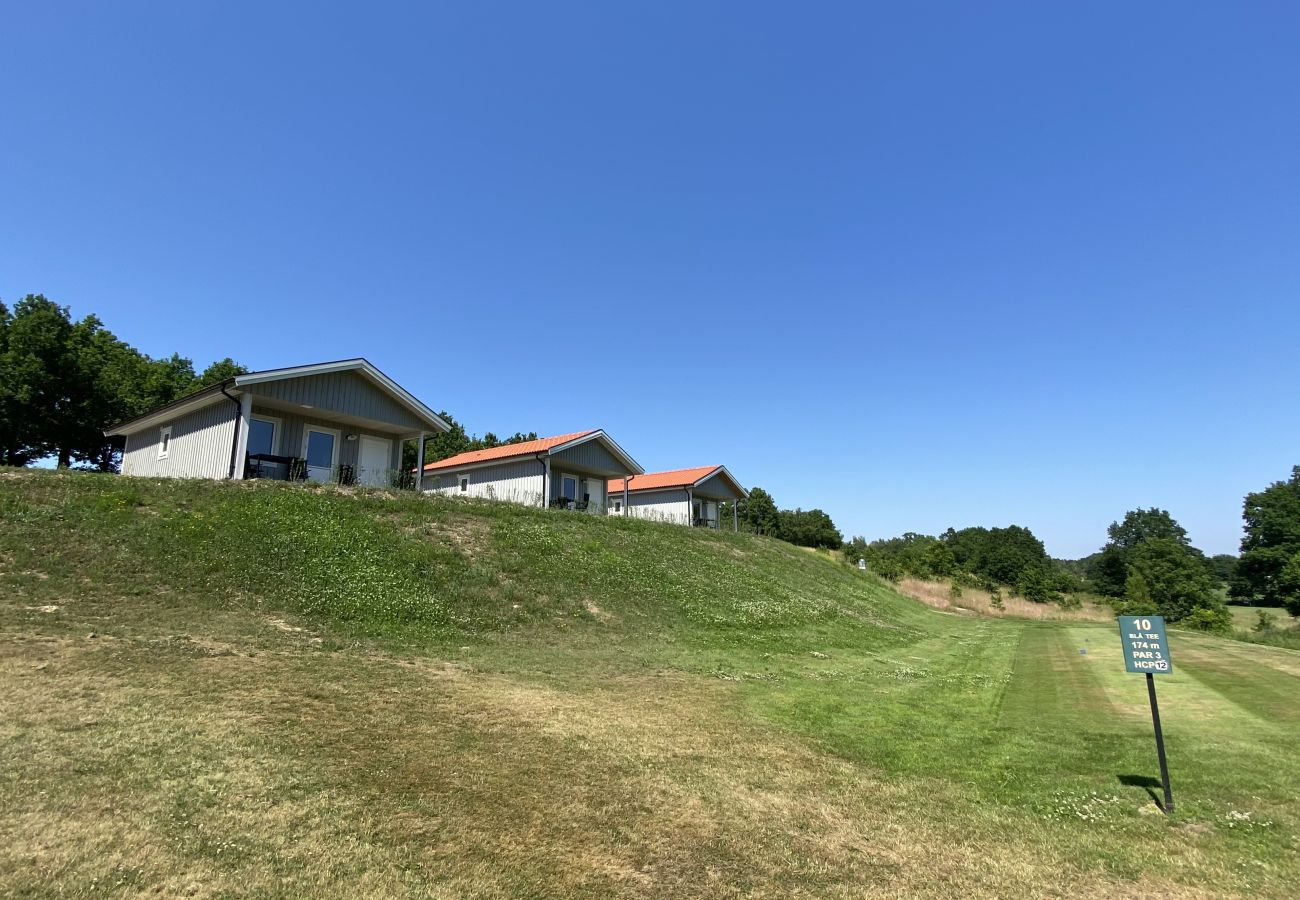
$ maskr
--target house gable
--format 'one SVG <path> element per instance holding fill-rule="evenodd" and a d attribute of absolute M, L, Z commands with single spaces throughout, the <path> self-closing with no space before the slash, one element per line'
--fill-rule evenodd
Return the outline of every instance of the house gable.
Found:
<path fill-rule="evenodd" d="M 593 470 L 604 473 L 628 473 L 628 466 L 597 440 L 592 439 L 551 454 L 552 470 L 563 469 L 565 464 L 569 463 L 587 470 Z"/>
<path fill-rule="evenodd" d="M 250 384 L 242 388 L 258 398 L 265 398 L 299 408 L 308 407 L 317 415 L 339 414 L 386 424 L 397 430 L 416 431 L 430 427 L 389 394 L 355 371 L 337 371 Z"/>

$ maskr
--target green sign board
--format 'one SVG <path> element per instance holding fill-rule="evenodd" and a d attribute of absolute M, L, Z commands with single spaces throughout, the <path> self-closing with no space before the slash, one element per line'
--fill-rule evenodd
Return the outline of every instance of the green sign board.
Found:
<path fill-rule="evenodd" d="M 1143 674 L 1169 674 L 1172 670 L 1172 662 L 1170 657 L 1163 616 L 1119 616 L 1118 620 L 1127 672 Z"/>

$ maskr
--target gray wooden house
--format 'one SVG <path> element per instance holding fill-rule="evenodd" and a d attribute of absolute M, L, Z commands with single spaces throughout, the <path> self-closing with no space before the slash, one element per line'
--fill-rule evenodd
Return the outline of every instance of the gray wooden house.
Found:
<path fill-rule="evenodd" d="M 718 528 L 721 524 L 719 514 L 722 502 L 731 503 L 733 530 L 738 530 L 736 503 L 747 496 L 747 492 L 725 467 L 718 465 L 651 473 L 611 481 L 607 487 L 611 514 L 628 516 L 702 527 Z"/>
<path fill-rule="evenodd" d="M 416 442 L 421 451 L 426 434 L 449 431 L 449 426 L 428 407 L 367 361 L 361 358 L 250 373 L 230 378 L 107 430 L 106 435 L 124 439 L 122 474 L 139 476 L 234 479 L 255 477 L 388 486 L 405 480 L 401 471 L 403 443 Z"/>
<path fill-rule="evenodd" d="M 644 471 L 604 430 L 595 429 L 464 453 L 425 465 L 423 471 L 423 490 L 453 496 L 495 499 L 535 506 L 547 506 L 604 515 L 607 507 L 606 483 L 612 478 L 638 474 Z"/>

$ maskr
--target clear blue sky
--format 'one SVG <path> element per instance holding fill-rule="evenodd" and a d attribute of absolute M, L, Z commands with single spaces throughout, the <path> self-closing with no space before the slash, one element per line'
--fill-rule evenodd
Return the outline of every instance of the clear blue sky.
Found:
<path fill-rule="evenodd" d="M 1300 459 L 1300 8 L 1294 4 L 690 3 L 243 4 L 217 3 L 8 4 L 0 24 L 0 298 L 41 291 L 155 356 L 178 351 L 202 365 L 228 354 L 255 369 L 362 355 L 473 431 L 556 433 L 603 426 L 650 470 L 720 462 L 785 506 L 824 507 L 847 534 L 875 537 L 971 524 L 1026 524 L 1059 556 L 1080 556 L 1103 544 L 1106 524 L 1137 505 L 1168 507 L 1207 552 L 1236 551 L 1242 495 L 1285 476 Z"/>

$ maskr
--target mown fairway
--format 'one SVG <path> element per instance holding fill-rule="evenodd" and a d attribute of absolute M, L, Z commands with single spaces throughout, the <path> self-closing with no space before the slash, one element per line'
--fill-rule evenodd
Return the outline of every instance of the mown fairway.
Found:
<path fill-rule="evenodd" d="M 1114 627 L 979 619 L 930 611 L 845 568 L 764 540 L 499 507 L 295 490 L 8 474 L 0 486 L 0 895 L 577 897 L 1144 896 L 1293 896 L 1300 879 L 1300 728 L 1296 708 L 1300 653 L 1174 632 L 1175 674 L 1159 681 L 1178 813 L 1167 819 L 1154 805 L 1156 765 L 1143 678 L 1124 673 Z M 354 604 L 369 589 L 396 600 L 382 617 Z M 331 553 L 340 533 L 359 528 L 345 552 Z M 319 588 L 319 566 L 348 591 Z M 427 599 L 412 586 L 437 584 Z"/>

